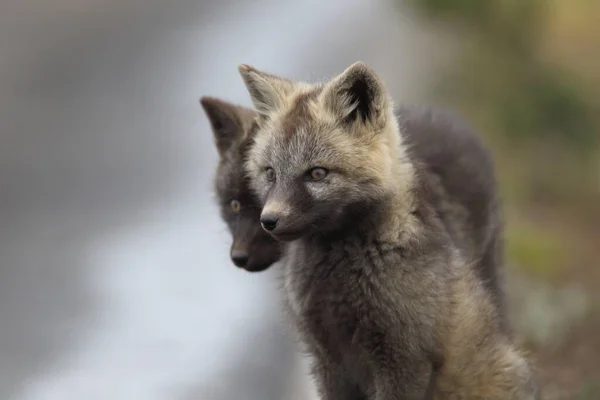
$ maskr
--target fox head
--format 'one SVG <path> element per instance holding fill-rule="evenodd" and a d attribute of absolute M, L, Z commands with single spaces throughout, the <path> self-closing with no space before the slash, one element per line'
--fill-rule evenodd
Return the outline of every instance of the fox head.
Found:
<path fill-rule="evenodd" d="M 410 180 L 411 166 L 406 157 L 392 103 L 382 82 L 371 68 L 359 61 L 325 84 L 311 84 L 293 81 L 260 71 L 248 65 L 241 65 L 239 69 L 258 115 L 256 136 L 245 165 L 253 188 L 263 206 L 260 218 L 263 228 L 279 241 L 291 241 L 312 233 L 324 234 L 341 229 L 376 203 L 401 190 Z"/>
<path fill-rule="evenodd" d="M 215 179 L 216 192 L 222 219 L 226 222 L 233 237 L 233 241 L 230 251 L 230 257 L 235 265 L 251 272 L 257 272 L 265 270 L 281 257 L 281 245 L 265 232 L 260 225 L 260 214 L 261 208 L 249 185 L 243 169 L 244 160 L 252 138 L 253 131 L 255 127 L 255 112 L 212 97 L 202 97 L 200 102 L 210 122 L 219 156 Z"/>

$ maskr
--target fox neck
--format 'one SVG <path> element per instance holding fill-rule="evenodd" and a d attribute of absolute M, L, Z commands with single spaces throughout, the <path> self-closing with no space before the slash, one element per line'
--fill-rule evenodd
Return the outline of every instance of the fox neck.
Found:
<path fill-rule="evenodd" d="M 390 118 L 385 134 L 390 159 L 384 185 L 386 193 L 377 205 L 378 210 L 376 218 L 377 222 L 376 226 L 377 240 L 393 242 L 405 240 L 404 235 L 412 236 L 416 228 L 416 223 L 414 214 L 419 205 L 417 196 L 419 180 L 416 165 L 410 156 L 408 149 L 404 143 L 402 134 L 398 121 L 394 118 Z"/>

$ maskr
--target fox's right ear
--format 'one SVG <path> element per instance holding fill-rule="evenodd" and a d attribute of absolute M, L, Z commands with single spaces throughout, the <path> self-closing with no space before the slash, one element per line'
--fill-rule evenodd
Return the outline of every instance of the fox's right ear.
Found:
<path fill-rule="evenodd" d="M 322 95 L 326 107 L 336 116 L 346 123 L 351 125 L 355 123 L 368 123 L 378 127 L 385 124 L 387 116 L 386 111 L 389 104 L 389 100 L 382 82 L 372 68 L 361 62 L 356 62 L 349 67 L 341 74 L 332 80 L 325 88 Z"/>
<path fill-rule="evenodd" d="M 243 64 L 238 67 L 238 69 L 250 95 L 254 107 L 259 114 L 260 118 L 268 118 L 268 115 L 279 107 L 285 101 L 285 97 L 293 90 L 294 86 L 293 82 L 289 80 L 264 72 L 260 71 L 249 65 Z"/>
<path fill-rule="evenodd" d="M 234 143 L 244 135 L 244 130 L 243 123 L 239 114 L 239 107 L 233 104 L 211 97 L 201 97 L 200 103 L 206 114 L 210 122 L 214 137 L 217 149 L 222 156 Z"/>

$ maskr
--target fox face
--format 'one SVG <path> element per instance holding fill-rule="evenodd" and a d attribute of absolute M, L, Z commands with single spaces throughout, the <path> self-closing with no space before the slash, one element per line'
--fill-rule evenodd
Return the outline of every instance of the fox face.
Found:
<path fill-rule="evenodd" d="M 244 172 L 243 165 L 252 137 L 255 126 L 255 113 L 251 110 L 241 107 L 211 97 L 203 97 L 200 102 L 210 122 L 219 156 L 219 161 L 215 176 L 215 188 L 221 216 L 226 223 L 233 238 L 230 253 L 231 260 L 237 266 L 251 272 L 259 272 L 265 270 L 281 258 L 281 245 L 276 241 L 261 228 L 260 219 L 261 208 L 257 199 L 248 184 L 248 180 Z"/>
<path fill-rule="evenodd" d="M 258 128 L 245 165 L 253 188 L 263 206 L 260 220 L 263 228 L 279 241 L 292 241 L 312 233 L 327 234 L 343 228 L 366 209 L 396 191 L 403 170 L 411 166 L 403 162 L 401 139 L 393 112 L 393 106 L 381 82 L 372 69 L 362 63 L 356 63 L 330 82 L 316 85 L 292 81 L 259 71 L 244 64 L 239 69 L 259 116 L 257 120 Z"/>

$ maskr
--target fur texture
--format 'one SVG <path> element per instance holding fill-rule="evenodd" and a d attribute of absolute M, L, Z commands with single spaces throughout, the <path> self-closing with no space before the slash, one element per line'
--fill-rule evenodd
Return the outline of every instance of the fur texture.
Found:
<path fill-rule="evenodd" d="M 323 399 L 424 399 L 429 383 L 433 382 L 435 397 L 449 399 L 536 399 L 537 393 L 529 366 L 502 328 L 502 319 L 483 280 L 488 273 L 476 274 L 472 265 L 489 243 L 489 237 L 473 239 L 482 245 L 460 246 L 440 207 L 440 186 L 435 184 L 435 171 L 429 171 L 411 151 L 411 143 L 400 130 L 384 85 L 371 68 L 357 62 L 327 84 L 297 83 L 242 65 L 240 71 L 259 115 L 258 127 L 246 164 L 252 187 L 263 205 L 260 221 L 274 238 L 285 243 L 284 290 L 291 317 L 307 349 L 314 358 L 314 374 Z"/>
<path fill-rule="evenodd" d="M 402 123 L 402 134 L 413 159 L 418 161 L 436 193 L 437 208 L 456 246 L 460 248 L 465 256 L 474 262 L 475 271 L 481 277 L 496 303 L 505 331 L 509 332 L 502 268 L 502 219 L 497 187 L 491 156 L 471 129 L 454 115 L 427 108 L 402 106 L 395 110 L 396 117 Z M 217 194 L 223 217 L 228 222 L 235 239 L 231 254 L 244 255 L 250 261 L 249 270 L 263 270 L 269 267 L 265 261 L 258 267 L 254 265 L 257 259 L 277 261 L 281 253 L 280 246 L 267 241 L 268 236 L 261 229 L 255 229 L 259 224 L 259 213 L 248 214 L 248 209 L 233 224 L 230 199 L 243 199 L 245 208 L 258 208 L 257 201 L 242 175 L 243 163 L 257 112 L 215 98 L 203 97 L 202 104 L 211 122 L 216 143 L 222 157 L 216 172 Z M 256 239 L 269 245 L 250 246 Z M 237 139 L 242 139 L 237 146 L 231 146 Z M 256 217 L 253 228 L 252 216 Z M 263 254 L 250 254 L 259 251 Z"/>
<path fill-rule="evenodd" d="M 219 161 L 215 176 L 215 188 L 222 219 L 226 222 L 233 238 L 230 255 L 234 264 L 251 272 L 263 271 L 281 258 L 281 244 L 276 241 L 260 227 L 259 219 L 261 209 L 256 198 L 250 189 L 243 168 L 244 157 L 251 142 L 255 123 L 255 111 L 235 105 L 215 98 L 203 97 L 200 102 L 210 122 L 219 156 Z"/>
<path fill-rule="evenodd" d="M 402 134 L 413 162 L 418 163 L 421 178 L 426 180 L 434 193 L 434 207 L 438 212 L 453 243 L 461 252 L 466 261 L 470 264 L 489 292 L 498 312 L 500 322 L 505 333 L 511 334 L 505 294 L 503 267 L 503 228 L 501 204 L 491 155 L 471 128 L 457 116 L 438 110 L 428 108 L 403 106 L 396 109 L 396 116 L 401 125 Z"/>

